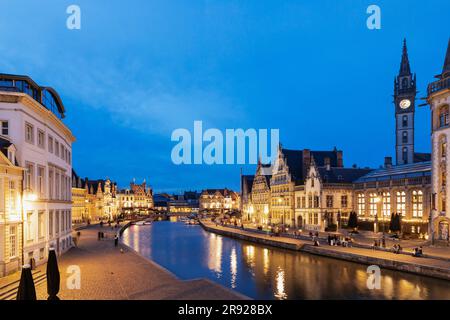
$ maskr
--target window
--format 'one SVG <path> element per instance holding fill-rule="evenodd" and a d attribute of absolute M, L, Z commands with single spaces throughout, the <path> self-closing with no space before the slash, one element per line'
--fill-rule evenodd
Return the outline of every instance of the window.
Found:
<path fill-rule="evenodd" d="M 306 208 L 306 198 L 304 195 L 301 199 L 301 203 L 302 201 L 301 206 L 302 208 Z"/>
<path fill-rule="evenodd" d="M 309 195 L 308 198 L 308 204 L 309 208 L 312 208 L 313 206 L 313 200 L 312 195 Z"/>
<path fill-rule="evenodd" d="M 342 195 L 341 198 L 341 208 L 347 208 L 348 204 L 348 196 L 346 195 Z"/>
<path fill-rule="evenodd" d="M 399 191 L 396 193 L 397 199 L 397 205 L 396 210 L 401 216 L 405 216 L 406 214 L 406 195 L 405 191 Z"/>
<path fill-rule="evenodd" d="M 30 143 L 34 143 L 34 129 L 32 125 L 28 123 L 26 123 L 25 126 L 25 140 Z"/>
<path fill-rule="evenodd" d="M 15 213 L 16 211 L 17 200 L 16 195 L 17 194 L 15 186 L 15 181 L 11 181 L 11 179 L 9 183 L 10 201 L 9 200 L 10 211 L 11 213 Z"/>
<path fill-rule="evenodd" d="M 60 231 L 60 211 L 56 210 L 58 211 L 55 211 L 56 218 L 55 221 L 56 222 L 55 227 L 55 234 L 58 235 Z"/>
<path fill-rule="evenodd" d="M 443 127 L 448 125 L 449 123 L 449 107 L 447 106 L 442 106 L 439 110 L 439 127 Z"/>
<path fill-rule="evenodd" d="M 32 223 L 33 213 L 32 211 L 28 211 L 27 214 L 27 235 L 26 237 L 27 241 L 31 241 L 33 240 Z"/>
<path fill-rule="evenodd" d="M 49 221 L 48 226 L 49 234 L 50 238 L 52 238 L 54 233 L 53 216 L 54 214 L 53 210 L 50 210 L 49 213 Z"/>
<path fill-rule="evenodd" d="M 376 216 L 377 214 L 377 204 L 376 200 L 377 198 L 377 194 L 375 193 L 370 193 L 369 196 L 369 214 L 372 216 Z"/>
<path fill-rule="evenodd" d="M 59 156 L 59 142 L 55 140 L 55 155 L 58 156 Z"/>
<path fill-rule="evenodd" d="M 441 141 L 440 150 L 441 154 L 441 158 L 444 159 L 446 158 L 446 152 L 447 154 L 446 149 L 447 149 L 445 140 L 443 141 Z"/>
<path fill-rule="evenodd" d="M 407 127 L 408 125 L 408 119 L 407 115 L 403 115 L 402 120 L 402 125 L 403 127 Z"/>
<path fill-rule="evenodd" d="M 391 214 L 391 197 L 389 192 L 383 192 L 382 195 L 382 215 L 385 217 L 389 217 Z"/>
<path fill-rule="evenodd" d="M 60 147 L 60 156 L 64 161 L 65 157 L 65 148 L 61 142 Z"/>
<path fill-rule="evenodd" d="M 1 129 L 1 135 L 6 136 L 10 135 L 9 134 L 9 125 L 8 121 L 2 120 L 0 121 Z"/>
<path fill-rule="evenodd" d="M 60 176 L 59 172 L 56 172 L 55 177 L 55 199 L 60 199 Z"/>
<path fill-rule="evenodd" d="M 48 136 L 48 152 L 53 153 L 54 145 L 53 146 L 54 141 L 53 143 L 53 138 L 50 136 Z"/>
<path fill-rule="evenodd" d="M 25 182 L 25 187 L 26 189 L 30 189 L 32 190 L 34 186 L 34 164 L 30 163 L 26 163 L 26 167 Z"/>
<path fill-rule="evenodd" d="M 45 228 L 44 221 L 45 223 L 44 217 L 45 219 L 44 212 L 45 211 L 39 211 L 38 214 L 38 236 L 40 239 L 44 237 L 45 233 Z"/>
<path fill-rule="evenodd" d="M 40 198 L 44 198 L 45 194 L 44 178 L 45 176 L 45 168 L 40 166 L 38 166 L 37 173 L 37 192 Z"/>
<path fill-rule="evenodd" d="M 420 190 L 416 191 L 415 189 L 412 193 L 413 214 L 413 217 L 421 218 L 423 215 L 423 192 Z"/>
<path fill-rule="evenodd" d="M 402 150 L 402 159 L 406 165 L 407 161 L 408 163 L 408 150 L 405 146 Z"/>
<path fill-rule="evenodd" d="M 54 170 L 51 168 L 49 168 L 49 178 L 48 183 L 49 181 L 49 199 L 54 199 Z"/>
<path fill-rule="evenodd" d="M 407 143 L 408 141 L 408 135 L 407 131 L 403 131 L 402 136 L 402 143 Z"/>
<path fill-rule="evenodd" d="M 333 196 L 331 195 L 327 195 L 326 198 L 326 207 L 329 208 L 333 208 Z"/>
<path fill-rule="evenodd" d="M 42 130 L 38 130 L 38 146 L 41 148 L 45 148 L 45 134 Z"/>
<path fill-rule="evenodd" d="M 357 198 L 358 206 L 358 215 L 365 215 L 365 195 L 363 194 L 358 194 Z"/>
<path fill-rule="evenodd" d="M 9 246 L 10 248 L 9 257 L 12 258 L 17 256 L 17 227 L 15 226 L 10 226 L 9 229 Z"/>
<path fill-rule="evenodd" d="M 44 248 L 41 248 L 39 251 L 39 259 L 42 260 L 44 259 Z"/>
<path fill-rule="evenodd" d="M 314 208 L 319 208 L 319 196 L 314 196 Z"/>

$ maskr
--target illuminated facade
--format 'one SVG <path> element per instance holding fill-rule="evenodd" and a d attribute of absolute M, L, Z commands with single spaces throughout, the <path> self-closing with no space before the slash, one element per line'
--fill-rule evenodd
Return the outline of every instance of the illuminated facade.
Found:
<path fill-rule="evenodd" d="M 432 126 L 432 205 L 430 232 L 434 241 L 449 242 L 450 208 L 450 188 L 448 184 L 448 171 L 450 167 L 449 151 L 450 131 L 449 108 L 450 110 L 450 40 L 449 40 L 442 73 L 438 76 L 436 81 L 429 84 L 427 100 L 431 110 Z"/>
<path fill-rule="evenodd" d="M 354 206 L 353 193 L 353 181 L 371 171 L 370 169 L 332 167 L 329 158 L 325 158 L 325 166 L 318 167 L 313 159 L 311 162 L 306 176 L 304 185 L 295 186 L 295 213 L 296 227 L 299 228 L 312 231 L 334 231 L 339 227 L 342 220 L 348 217 Z"/>
<path fill-rule="evenodd" d="M 153 192 L 151 188 L 147 186 L 145 179 L 142 184 L 136 184 L 134 181 L 130 183 L 130 189 L 121 190 L 117 195 L 119 207 L 119 211 L 124 214 L 136 213 L 137 214 L 150 214 L 154 206 L 153 196 Z"/>
<path fill-rule="evenodd" d="M 71 231 L 71 182 L 72 160 L 72 144 L 75 139 L 68 127 L 62 121 L 65 115 L 65 108 L 57 92 L 51 88 L 38 86 L 30 77 L 4 74 L 0 74 L 0 121 L 2 125 L 1 137 L 15 145 L 17 164 L 24 169 L 22 206 L 24 263 L 33 262 L 38 265 L 46 261 L 49 247 L 53 246 L 59 254 L 65 252 L 72 246 Z"/>
<path fill-rule="evenodd" d="M 212 213 L 225 213 L 240 209 L 240 195 L 236 192 L 235 192 L 226 188 L 224 189 L 209 189 L 203 190 L 200 196 L 199 203 L 200 211 L 204 211 Z"/>
<path fill-rule="evenodd" d="M 16 150 L 15 146 L 7 140 L 0 138 L 0 146 L 1 150 L 0 155 L 0 277 L 7 275 L 20 269 L 23 257 L 22 244 L 22 228 L 23 224 L 22 213 L 22 203 L 21 198 L 22 190 L 23 168 L 17 166 L 16 158 L 15 154 Z"/>

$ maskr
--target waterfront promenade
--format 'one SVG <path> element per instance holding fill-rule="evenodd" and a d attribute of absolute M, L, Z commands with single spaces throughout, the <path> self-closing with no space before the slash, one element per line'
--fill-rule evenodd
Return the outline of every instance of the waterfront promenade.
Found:
<path fill-rule="evenodd" d="M 195 300 L 210 300 L 221 299 L 228 300 L 245 299 L 247 297 L 206 279 L 181 280 L 171 273 L 157 264 L 141 256 L 121 243 L 118 248 L 114 247 L 114 234 L 119 230 L 108 227 L 101 228 L 97 224 L 80 230 L 81 234 L 77 247 L 72 248 L 58 259 L 61 276 L 61 290 L 58 296 L 63 300 L 134 300 L 161 299 L 176 300 L 180 299 Z M 66 284 L 69 276 L 68 267 L 73 265 L 79 266 L 81 273 L 81 283 L 80 289 L 68 289 Z M 38 299 L 47 299 L 45 280 L 36 286 Z M 105 232 L 106 239 L 97 241 L 97 234 L 99 230 Z M 45 274 L 46 263 L 37 268 L 41 273 Z M 21 275 L 15 274 L 6 279 L 12 281 Z"/>
<path fill-rule="evenodd" d="M 400 254 L 366 248 L 354 247 L 330 246 L 326 244 L 322 244 L 318 247 L 314 246 L 310 240 L 296 239 L 291 237 L 273 236 L 253 230 L 249 230 L 219 225 L 205 219 L 200 221 L 204 228 L 208 231 L 244 240 L 272 246 L 315 254 L 364 264 L 377 265 L 381 267 L 444 279 L 450 280 L 450 261 L 443 259 L 420 257 L 413 257 L 412 255 Z"/>

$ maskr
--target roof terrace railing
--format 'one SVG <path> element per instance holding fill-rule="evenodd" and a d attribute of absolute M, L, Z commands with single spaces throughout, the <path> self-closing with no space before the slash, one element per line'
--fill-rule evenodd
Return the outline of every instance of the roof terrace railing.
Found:
<path fill-rule="evenodd" d="M 436 81 L 428 85 L 428 95 L 429 96 L 434 93 L 445 89 L 450 89 L 450 77 L 446 77 L 446 78 Z"/>

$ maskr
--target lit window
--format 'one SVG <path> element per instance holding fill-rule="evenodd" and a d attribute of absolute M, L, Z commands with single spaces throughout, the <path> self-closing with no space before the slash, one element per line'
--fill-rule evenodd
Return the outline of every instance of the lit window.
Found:
<path fill-rule="evenodd" d="M 333 208 L 333 196 L 331 195 L 327 195 L 326 198 L 326 204 L 327 208 Z"/>
<path fill-rule="evenodd" d="M 348 204 L 348 199 L 347 195 L 342 195 L 341 198 L 341 207 L 343 208 L 347 208 Z"/>
<path fill-rule="evenodd" d="M 9 231 L 9 244 L 10 248 L 9 257 L 12 258 L 17 256 L 17 227 L 15 226 L 10 226 Z"/>
<path fill-rule="evenodd" d="M 396 210 L 401 216 L 405 216 L 406 214 L 406 193 L 403 191 L 396 193 L 397 199 L 397 205 Z"/>
<path fill-rule="evenodd" d="M 365 195 L 363 194 L 358 194 L 357 198 L 358 202 L 358 215 L 365 215 Z"/>
<path fill-rule="evenodd" d="M 388 217 L 389 217 L 391 213 L 390 194 L 389 192 L 384 192 L 382 195 L 382 212 L 383 216 Z"/>
<path fill-rule="evenodd" d="M 419 218 L 423 216 L 423 192 L 420 190 L 416 191 L 415 189 L 412 194 L 413 213 L 413 217 L 417 217 Z"/>
<path fill-rule="evenodd" d="M 377 214 L 377 204 L 376 200 L 377 198 L 377 194 L 375 193 L 370 193 L 369 196 L 369 214 L 372 216 L 376 216 Z"/>

